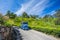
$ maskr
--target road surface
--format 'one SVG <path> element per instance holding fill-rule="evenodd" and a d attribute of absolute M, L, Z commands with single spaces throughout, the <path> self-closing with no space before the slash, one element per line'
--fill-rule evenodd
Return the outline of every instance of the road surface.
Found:
<path fill-rule="evenodd" d="M 49 36 L 43 33 L 33 30 L 26 31 L 26 30 L 19 29 L 20 33 L 21 33 L 22 37 L 23 40 L 57 40 L 57 39 L 51 36 Z"/>

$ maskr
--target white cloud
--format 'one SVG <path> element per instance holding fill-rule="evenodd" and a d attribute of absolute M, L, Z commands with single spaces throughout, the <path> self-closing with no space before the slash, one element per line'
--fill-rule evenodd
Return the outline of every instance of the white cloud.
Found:
<path fill-rule="evenodd" d="M 31 6 L 34 1 L 35 0 L 31 0 L 30 2 L 25 4 L 21 4 L 22 7 L 20 7 L 22 8 L 17 11 L 14 13 L 18 15 L 23 13 L 25 11 Z"/>
<path fill-rule="evenodd" d="M 39 16 L 39 13 L 43 13 L 45 9 L 53 5 L 55 2 L 52 2 L 48 5 L 46 4 L 50 2 L 46 0 L 43 1 L 43 0 L 40 2 L 34 7 L 33 7 L 29 13 L 32 14 L 38 14 Z"/>
<path fill-rule="evenodd" d="M 43 3 L 47 0 L 41 0 L 40 2 L 35 5 L 32 9 L 32 10 L 29 11 L 33 11 L 42 7 L 46 4 Z"/>
<path fill-rule="evenodd" d="M 17 14 L 18 14 L 18 15 L 24 12 L 25 10 L 24 11 L 24 6 L 22 4 L 21 7 L 22 5 L 21 9 L 20 9 L 16 12 L 14 13 Z"/>
<path fill-rule="evenodd" d="M 31 1 L 24 4 L 21 4 L 22 7 L 17 11 L 15 13 L 19 15 L 20 14 L 21 15 L 23 12 L 27 12 L 28 14 L 37 14 L 38 13 L 39 16 L 39 13 L 43 13 L 44 11 L 43 10 L 51 6 L 54 4 L 54 2 L 51 2 L 50 4 L 48 4 L 49 3 L 49 0 L 40 0 L 40 2 L 38 0 L 30 0 Z M 36 1 L 38 1 L 38 2 L 36 3 L 36 5 L 34 5 Z M 33 5 L 34 5 L 34 6 Z"/>

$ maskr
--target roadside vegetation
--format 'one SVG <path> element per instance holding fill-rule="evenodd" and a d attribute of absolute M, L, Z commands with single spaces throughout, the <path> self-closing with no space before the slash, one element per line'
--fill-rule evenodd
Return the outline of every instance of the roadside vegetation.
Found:
<path fill-rule="evenodd" d="M 12 12 L 8 11 L 7 12 L 4 16 L 1 12 L 0 15 L 0 26 L 7 26 L 5 27 L 15 26 L 20 27 L 21 26 L 21 22 L 25 21 L 28 22 L 29 27 L 32 29 L 43 32 L 47 34 L 49 34 L 53 35 L 57 37 L 60 37 L 60 10 L 57 10 L 55 14 L 51 15 L 45 15 L 44 17 L 40 17 L 37 15 L 29 15 L 25 12 L 21 14 L 23 15 L 19 16 L 18 16 Z"/>

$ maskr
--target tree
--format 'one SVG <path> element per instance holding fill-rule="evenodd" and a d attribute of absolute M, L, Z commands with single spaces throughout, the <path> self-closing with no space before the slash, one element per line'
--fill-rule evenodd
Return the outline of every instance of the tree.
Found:
<path fill-rule="evenodd" d="M 7 16 L 12 19 L 14 19 L 17 15 L 12 12 L 8 11 L 7 10 L 6 16 Z"/>
<path fill-rule="evenodd" d="M 51 22 L 53 18 L 53 16 L 51 15 L 45 15 L 43 18 L 46 22 L 49 21 Z"/>
<path fill-rule="evenodd" d="M 28 14 L 25 12 L 23 12 L 22 17 L 25 18 L 29 18 Z"/>
<path fill-rule="evenodd" d="M 1 18 L 3 16 L 1 12 L 0 15 Z"/>
<path fill-rule="evenodd" d="M 14 17 L 15 19 L 17 15 L 12 12 L 10 15 L 10 18 L 14 19 Z"/>
<path fill-rule="evenodd" d="M 38 18 L 38 15 L 30 15 L 30 17 L 36 19 L 34 18 Z"/>
<path fill-rule="evenodd" d="M 51 18 L 49 17 L 53 18 L 53 16 L 51 15 L 46 15 L 42 18 Z"/>
<path fill-rule="evenodd" d="M 0 14 L 0 25 L 3 25 L 4 23 L 3 16 L 1 12 Z"/>
<path fill-rule="evenodd" d="M 10 17 L 11 12 L 9 11 L 7 11 L 6 16 Z"/>
<path fill-rule="evenodd" d="M 59 11 L 58 9 L 54 15 L 55 17 L 60 18 L 60 8 Z"/>
<path fill-rule="evenodd" d="M 60 19 L 56 19 L 58 20 L 55 20 L 55 25 L 60 25 Z"/>
<path fill-rule="evenodd" d="M 59 11 L 58 9 L 54 15 L 57 20 L 55 20 L 55 24 L 58 25 L 60 25 L 60 8 Z"/>

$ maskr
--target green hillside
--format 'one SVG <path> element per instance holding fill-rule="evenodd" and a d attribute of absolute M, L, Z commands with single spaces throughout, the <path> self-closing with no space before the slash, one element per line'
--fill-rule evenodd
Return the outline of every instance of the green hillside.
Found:
<path fill-rule="evenodd" d="M 5 15 L 0 14 L 0 26 L 4 26 L 8 27 L 12 26 L 16 26 L 20 27 L 21 26 L 21 22 L 25 21 L 28 22 L 29 27 L 32 29 L 43 32 L 47 34 L 49 34 L 53 35 L 57 37 L 60 37 L 60 19 L 59 21 L 60 17 L 60 11 L 58 10 L 56 14 L 52 15 L 45 15 L 43 18 L 39 17 L 37 16 L 39 15 L 29 15 L 25 12 L 20 16 L 18 16 L 12 12 L 8 11 Z"/>

